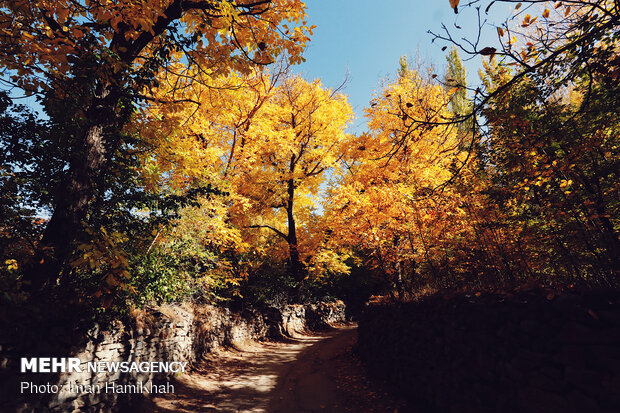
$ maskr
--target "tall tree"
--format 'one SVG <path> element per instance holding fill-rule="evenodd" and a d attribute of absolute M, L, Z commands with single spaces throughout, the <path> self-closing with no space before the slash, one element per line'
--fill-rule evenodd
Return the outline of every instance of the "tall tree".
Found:
<path fill-rule="evenodd" d="M 459 132 L 466 133 L 471 130 L 471 121 L 459 122 L 462 119 L 467 117 L 471 111 L 471 103 L 467 96 L 467 81 L 466 70 L 461 59 L 457 48 L 453 46 L 446 57 L 447 65 L 445 78 L 444 82 L 447 90 L 452 92 L 450 105 L 454 118 L 458 123 Z"/>
<path fill-rule="evenodd" d="M 196 179 L 212 182 L 229 191 L 229 211 L 231 224 L 245 229 L 246 235 L 268 232 L 286 244 L 290 272 L 299 283 L 305 275 L 303 262 L 312 254 L 301 246 L 311 244 L 300 235 L 300 230 L 310 224 L 314 204 L 329 171 L 339 167 L 339 161 L 347 154 L 356 138 L 344 132 L 352 117 L 352 110 L 345 97 L 337 90 L 328 90 L 318 81 L 310 82 L 278 70 L 271 73 L 261 70 L 246 75 L 231 76 L 210 88 L 199 85 L 180 89 L 177 95 L 180 99 L 201 102 L 200 107 L 186 106 L 184 110 L 192 114 L 188 122 L 183 115 L 175 122 L 166 110 L 167 106 L 153 106 L 147 125 L 155 126 L 149 134 L 166 135 L 167 139 L 156 139 L 161 143 L 154 158 L 159 166 L 153 169 L 160 177 L 165 175 L 167 180 L 186 184 Z M 167 125 L 156 119 L 165 117 Z M 226 84 L 236 87 L 221 87 Z"/>
<path fill-rule="evenodd" d="M 286 50 L 292 62 L 301 61 L 300 54 L 308 39 L 309 29 L 305 22 L 304 4 L 297 0 L 254 1 L 248 0 L 234 2 L 181 0 L 149 1 L 118 0 L 102 2 L 87 0 L 77 1 L 12 0 L 3 2 L 0 11 L 0 63 L 4 69 L 2 82 L 35 93 L 41 93 L 48 114 L 68 127 L 68 135 L 71 140 L 71 160 L 68 172 L 55 197 L 54 211 L 39 246 L 40 254 L 28 275 L 36 288 L 55 279 L 71 253 L 97 193 L 105 193 L 105 176 L 110 167 L 110 159 L 122 143 L 122 130 L 137 102 L 148 97 L 150 89 L 157 86 L 157 79 L 162 73 L 183 67 L 195 76 L 209 78 L 235 70 L 246 71 L 252 64 L 270 64 L 278 53 Z M 184 66 L 176 66 L 171 63 L 183 61 Z M 296 27 L 287 27 L 286 22 L 292 22 Z"/>
<path fill-rule="evenodd" d="M 309 83 L 298 76 L 284 80 L 275 92 L 271 105 L 271 113 L 267 114 L 266 120 L 270 126 L 255 149 L 258 156 L 249 173 L 250 181 L 240 189 L 251 199 L 265 199 L 264 195 L 256 196 L 266 190 L 269 194 L 267 201 L 259 207 L 285 211 L 286 217 L 286 233 L 266 224 L 256 224 L 252 226 L 269 228 L 284 239 L 288 244 L 291 275 L 299 282 L 305 277 L 300 256 L 297 216 L 302 213 L 300 198 L 317 195 L 327 169 L 336 167 L 339 161 L 347 152 L 352 136 L 346 134 L 345 129 L 352 118 L 352 110 L 345 97 L 336 91 L 323 88 L 319 81 Z"/>
<path fill-rule="evenodd" d="M 440 190 L 450 178 L 452 165 L 455 159 L 460 160 L 459 140 L 455 128 L 448 124 L 441 124 L 441 119 L 449 117 L 450 96 L 442 86 L 431 84 L 431 76 L 425 77 L 401 64 L 399 77 L 379 91 L 366 110 L 369 132 L 361 137 L 349 162 L 348 175 L 335 187 L 331 189 L 331 198 L 325 215 L 335 234 L 344 244 L 366 256 L 369 265 L 378 267 L 401 289 L 406 278 L 410 280 L 419 263 L 433 270 L 443 252 L 440 241 L 449 231 L 457 232 L 454 218 L 462 216 L 457 196 L 448 189 Z M 413 119 L 425 119 L 424 123 L 411 121 Z"/>
<path fill-rule="evenodd" d="M 614 283 L 612 275 L 616 273 L 620 245 L 618 241 L 618 114 L 618 87 L 604 82 L 604 77 L 591 69 L 583 80 L 565 84 L 564 92 L 546 95 L 544 84 L 539 83 L 536 76 L 524 78 L 505 93 L 492 100 L 490 106 L 483 112 L 490 123 L 488 137 L 481 149 L 481 158 L 492 184 L 490 195 L 507 213 L 506 219 L 518 227 L 530 256 L 531 264 L 540 271 L 588 282 Z M 491 90 L 511 73 L 491 61 L 487 66 L 486 84 Z M 582 100 L 590 99 L 586 106 Z M 558 79 L 546 79 L 554 83 Z"/>
<path fill-rule="evenodd" d="M 527 273 L 549 282 L 550 274 L 593 283 L 613 283 L 618 254 L 617 187 L 616 165 L 617 131 L 617 89 L 620 61 L 617 36 L 620 14 L 617 2 L 608 0 L 561 2 L 500 0 L 468 3 L 461 12 L 473 11 L 481 18 L 477 39 L 457 40 L 446 26 L 434 38 L 456 46 L 463 54 L 486 56 L 483 85 L 473 90 L 473 104 L 463 120 L 479 120 L 478 131 L 482 134 L 475 145 L 480 179 L 485 190 L 480 196 L 495 204 L 494 208 L 475 209 L 476 216 L 488 213 L 479 221 L 484 227 L 494 229 L 493 238 L 504 242 L 502 247 L 488 253 L 498 257 L 510 276 Z M 511 17 L 495 27 L 497 41 L 493 43 L 482 32 L 487 26 L 482 14 L 502 5 L 513 6 Z"/>

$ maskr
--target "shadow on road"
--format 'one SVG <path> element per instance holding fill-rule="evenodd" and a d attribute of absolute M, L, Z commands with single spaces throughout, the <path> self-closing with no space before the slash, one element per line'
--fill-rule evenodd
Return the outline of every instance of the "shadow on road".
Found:
<path fill-rule="evenodd" d="M 131 408 L 132 412 L 263 412 L 286 413 L 321 412 L 396 412 L 399 408 L 384 394 L 373 391 L 372 386 L 351 350 L 357 339 L 357 326 L 343 326 L 309 336 L 299 336 L 283 342 L 255 343 L 246 343 L 238 348 L 221 351 L 197 364 L 191 373 L 177 377 L 172 383 L 176 389 L 174 394 L 160 395 Z"/>

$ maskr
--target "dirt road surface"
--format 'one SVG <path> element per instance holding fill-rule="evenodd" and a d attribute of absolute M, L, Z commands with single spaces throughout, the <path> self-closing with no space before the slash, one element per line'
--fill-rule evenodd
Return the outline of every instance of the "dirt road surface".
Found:
<path fill-rule="evenodd" d="M 179 376 L 173 382 L 175 393 L 147 400 L 140 406 L 135 406 L 133 411 L 169 413 L 174 412 L 257 412 L 281 413 L 330 412 L 404 412 L 402 404 L 392 399 L 376 384 L 367 378 L 366 373 L 351 350 L 357 339 L 356 326 L 336 327 L 328 332 L 300 336 L 283 343 L 246 343 L 235 350 L 221 351 L 200 363 L 190 373 Z"/>

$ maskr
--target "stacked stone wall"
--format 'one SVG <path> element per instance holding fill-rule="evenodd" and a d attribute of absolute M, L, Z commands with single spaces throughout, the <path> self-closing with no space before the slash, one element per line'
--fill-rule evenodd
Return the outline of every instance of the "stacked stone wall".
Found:
<path fill-rule="evenodd" d="M 359 352 L 370 370 L 384 379 L 406 399 L 414 411 L 429 412 L 528 412 L 533 413 L 564 412 L 620 412 L 620 295 L 616 293 L 556 294 L 545 291 L 531 291 L 508 295 L 458 296 L 449 298 L 436 296 L 415 303 L 374 305 L 367 308 L 359 322 Z"/>
<path fill-rule="evenodd" d="M 125 388 L 136 384 L 148 389 L 170 382 L 172 373 L 108 372 L 88 372 L 88 362 L 148 362 L 157 361 L 186 363 L 188 368 L 204 355 L 223 346 L 236 346 L 248 341 L 259 341 L 290 336 L 333 323 L 345 321 L 345 308 L 342 302 L 307 305 L 292 305 L 281 308 L 235 312 L 229 309 L 209 305 L 191 306 L 169 306 L 149 309 L 135 314 L 129 323 L 116 322 L 104 330 L 95 325 L 83 333 L 78 329 L 68 336 L 66 327 L 58 337 L 41 325 L 41 332 L 31 335 L 37 342 L 25 343 L 7 330 L 0 332 L 0 389 L 0 411 L 37 412 L 101 412 L 116 411 L 131 403 L 134 398 L 143 396 L 141 392 L 121 393 L 110 391 L 111 387 L 119 385 Z M 82 361 L 81 372 L 70 372 L 59 374 L 20 374 L 20 361 L 21 357 L 76 357 Z M 21 392 L 21 385 L 25 382 L 42 389 L 46 385 L 56 386 L 54 392 Z"/>

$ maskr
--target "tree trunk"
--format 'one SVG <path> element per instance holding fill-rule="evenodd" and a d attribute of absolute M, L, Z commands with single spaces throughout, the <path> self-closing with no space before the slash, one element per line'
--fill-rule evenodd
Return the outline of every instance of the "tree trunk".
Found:
<path fill-rule="evenodd" d="M 41 291 L 56 281 L 72 254 L 83 227 L 83 222 L 87 219 L 89 205 L 97 193 L 97 187 L 101 182 L 109 156 L 105 149 L 115 148 L 119 140 L 114 134 L 114 142 L 106 141 L 109 129 L 118 125 L 115 109 L 119 100 L 119 93 L 112 93 L 112 87 L 108 84 L 99 87 L 98 93 L 86 113 L 86 125 L 83 130 L 80 145 L 76 150 L 77 155 L 72 159 L 67 178 L 57 190 L 54 212 L 45 230 L 34 261 L 27 270 L 25 276 L 30 282 L 32 291 Z"/>
<path fill-rule="evenodd" d="M 303 281 L 304 276 L 298 249 L 298 242 L 296 232 L 296 226 L 294 216 L 294 196 L 295 188 L 293 179 L 288 179 L 288 197 L 286 206 L 288 223 L 288 232 L 287 241 L 289 246 L 290 264 L 290 271 L 295 280 L 299 282 Z"/>

